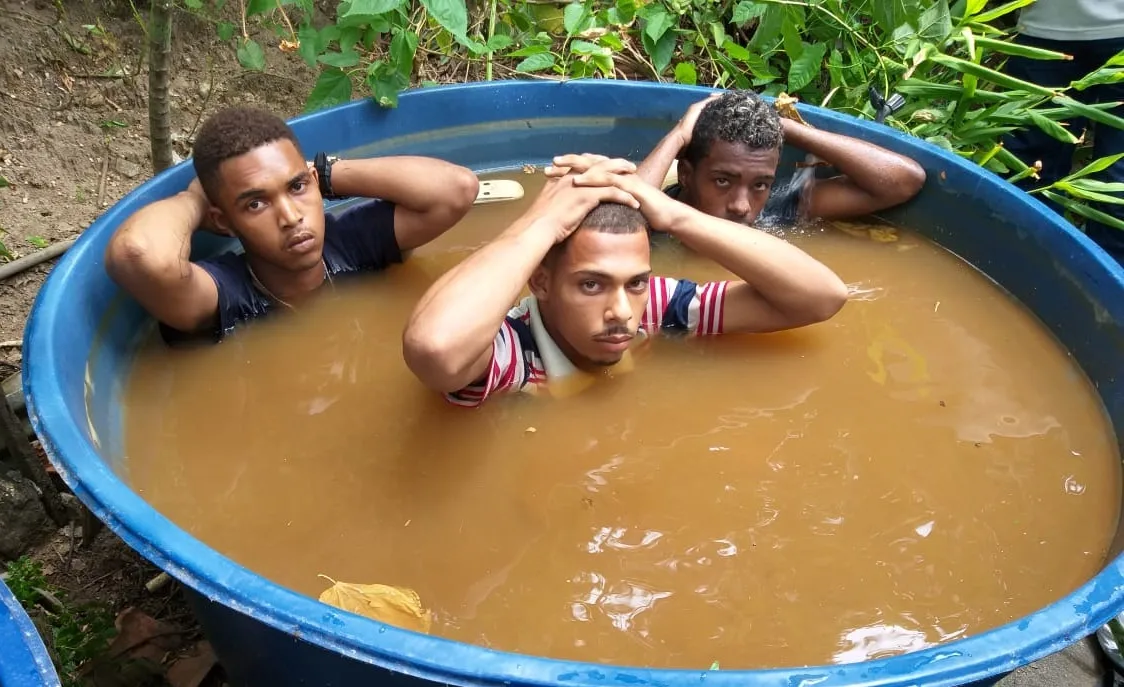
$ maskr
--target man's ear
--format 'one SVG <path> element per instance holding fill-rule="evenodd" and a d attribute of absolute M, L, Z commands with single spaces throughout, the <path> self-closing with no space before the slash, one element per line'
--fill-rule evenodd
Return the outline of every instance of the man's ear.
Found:
<path fill-rule="evenodd" d="M 541 264 L 533 271 L 528 283 L 528 287 L 537 300 L 542 300 L 549 296 L 551 276 L 549 268 L 545 264 Z"/>
<path fill-rule="evenodd" d="M 231 237 L 235 237 L 230 223 L 224 212 L 214 205 L 210 205 L 207 212 L 207 218 L 206 223 L 214 233 Z"/>
<path fill-rule="evenodd" d="M 690 185 L 694 171 L 693 166 L 688 160 L 682 158 L 678 160 L 677 165 L 678 179 L 680 186 L 687 187 Z"/>

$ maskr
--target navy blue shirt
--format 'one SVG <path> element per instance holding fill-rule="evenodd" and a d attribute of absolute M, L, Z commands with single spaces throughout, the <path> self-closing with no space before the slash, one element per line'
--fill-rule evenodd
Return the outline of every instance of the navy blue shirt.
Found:
<path fill-rule="evenodd" d="M 382 200 L 366 200 L 349 207 L 337 214 L 325 214 L 323 257 L 329 277 L 381 270 L 392 264 L 402 262 L 402 255 L 394 234 L 394 203 Z M 209 274 L 215 282 L 218 293 L 218 310 L 214 328 L 194 333 L 183 332 L 161 323 L 160 331 L 164 341 L 170 345 L 208 341 L 218 342 L 241 324 L 266 314 L 274 307 L 273 301 L 255 287 L 243 253 L 228 252 L 195 263 Z"/>

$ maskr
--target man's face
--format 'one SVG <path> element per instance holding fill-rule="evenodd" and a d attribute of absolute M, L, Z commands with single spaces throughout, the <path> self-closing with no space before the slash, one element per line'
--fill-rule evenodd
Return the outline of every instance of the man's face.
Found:
<path fill-rule="evenodd" d="M 780 151 L 776 149 L 751 149 L 739 143 L 716 141 L 710 147 L 709 154 L 696 165 L 681 161 L 679 171 L 680 183 L 687 193 L 685 200 L 704 213 L 746 225 L 751 225 L 761 213 L 769 196 L 780 160 Z"/>
<path fill-rule="evenodd" d="M 532 276 L 530 287 L 538 301 L 544 324 L 564 354 L 577 366 L 586 368 L 612 365 L 620 361 L 636 334 L 648 301 L 650 266 L 650 251 L 647 232 L 642 230 L 627 234 L 611 234 L 589 229 L 578 229 L 558 256 L 538 268 Z"/>
<path fill-rule="evenodd" d="M 213 222 L 240 239 L 248 255 L 283 270 L 297 272 L 309 269 L 319 264 L 322 258 L 324 230 L 324 211 L 316 177 L 292 142 L 288 140 L 278 140 L 223 162 L 219 168 L 218 197 L 211 199 L 215 207 Z"/>

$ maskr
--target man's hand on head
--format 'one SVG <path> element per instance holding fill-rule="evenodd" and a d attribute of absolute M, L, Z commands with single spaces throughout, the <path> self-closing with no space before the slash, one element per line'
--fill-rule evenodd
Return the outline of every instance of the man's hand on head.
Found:
<path fill-rule="evenodd" d="M 611 182 L 613 176 L 635 176 L 636 166 L 627 160 L 587 154 L 583 155 L 565 155 L 555 159 L 566 163 L 567 173 L 549 178 L 526 215 L 534 220 L 544 220 L 552 223 L 556 243 L 564 240 L 578 228 L 588 213 L 601 203 L 617 203 L 636 208 L 641 208 L 639 201 L 627 191 Z M 593 176 L 586 183 L 579 185 L 574 182 L 578 177 L 578 168 Z"/>
<path fill-rule="evenodd" d="M 701 113 L 706 106 L 715 100 L 720 97 L 721 93 L 713 93 L 706 98 L 691 105 L 677 124 L 675 130 L 681 141 L 681 150 L 689 145 L 692 139 L 694 129 Z"/>
<path fill-rule="evenodd" d="M 630 173 L 621 173 L 602 165 L 593 165 L 582 172 L 572 175 L 573 183 L 579 187 L 615 187 L 637 201 L 636 207 L 642 212 L 652 228 L 662 232 L 673 233 L 680 220 L 688 213 L 695 210 L 672 198 L 637 175 Z"/>

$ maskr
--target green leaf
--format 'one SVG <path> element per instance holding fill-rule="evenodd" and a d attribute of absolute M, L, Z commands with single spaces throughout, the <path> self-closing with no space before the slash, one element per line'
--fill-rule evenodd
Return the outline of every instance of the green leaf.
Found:
<path fill-rule="evenodd" d="M 727 40 L 723 45 L 722 48 L 727 55 L 733 59 L 741 61 L 749 60 L 752 54 L 745 48 L 731 40 Z"/>
<path fill-rule="evenodd" d="M 982 24 L 987 24 L 993 22 L 994 20 L 1031 4 L 1036 0 L 1014 0 L 990 11 L 981 13 L 973 17 L 974 22 Z"/>
<path fill-rule="evenodd" d="M 568 37 L 579 34 L 586 30 L 592 23 L 593 18 L 592 13 L 588 11 L 584 4 L 580 2 L 573 2 L 566 6 L 563 13 L 563 25 Z"/>
<path fill-rule="evenodd" d="M 674 74 L 676 82 L 681 84 L 690 85 L 697 85 L 697 72 L 694 64 L 690 62 L 681 62 L 675 66 Z"/>
<path fill-rule="evenodd" d="M 31 236 L 27 238 L 27 242 L 35 248 L 37 249 L 41 249 L 45 248 L 50 245 L 49 241 L 39 236 Z"/>
<path fill-rule="evenodd" d="M 917 0 L 875 0 L 872 4 L 873 18 L 886 33 L 891 33 L 899 27 L 905 24 L 911 24 L 916 25 L 918 17 L 919 9 Z"/>
<path fill-rule="evenodd" d="M 368 67 L 367 84 L 375 101 L 383 108 L 397 108 L 399 91 L 408 84 L 408 79 L 402 76 L 396 67 L 381 60 L 377 60 Z"/>
<path fill-rule="evenodd" d="M 636 0 L 617 0 L 616 5 L 611 11 L 615 11 L 614 23 L 623 24 L 631 23 L 635 17 L 637 12 Z"/>
<path fill-rule="evenodd" d="M 508 53 L 507 57 L 524 57 L 542 54 L 551 52 L 547 46 L 536 44 L 532 44 Z"/>
<path fill-rule="evenodd" d="M 347 69 L 355 66 L 360 63 L 360 56 L 353 50 L 348 52 L 334 52 L 326 53 L 318 57 L 318 61 L 324 64 L 343 69 Z"/>
<path fill-rule="evenodd" d="M 1116 68 L 1101 68 L 1089 74 L 1077 81 L 1071 82 L 1070 86 L 1076 90 L 1082 91 L 1093 86 L 1107 84 L 1117 83 L 1124 80 L 1124 69 Z"/>
<path fill-rule="evenodd" d="M 217 34 L 220 40 L 227 41 L 233 37 L 235 28 L 234 24 L 228 21 L 220 21 L 217 26 Z"/>
<path fill-rule="evenodd" d="M 242 43 L 236 53 L 237 58 L 242 67 L 251 71 L 263 71 L 265 66 L 265 56 L 262 48 L 257 42 L 251 39 L 243 39 Z"/>
<path fill-rule="evenodd" d="M 320 34 L 317 30 L 310 25 L 305 24 L 298 31 L 298 39 L 300 44 L 298 52 L 301 57 L 307 65 L 311 67 L 315 66 L 318 55 L 321 49 Z"/>
<path fill-rule="evenodd" d="M 737 26 L 741 27 L 753 20 L 761 18 L 766 12 L 769 6 L 761 2 L 755 2 L 752 0 L 743 0 L 735 6 L 732 16 L 732 23 Z"/>
<path fill-rule="evenodd" d="M 964 13 L 962 19 L 970 19 L 976 16 L 981 11 L 982 11 L 987 4 L 988 0 L 967 0 Z"/>
<path fill-rule="evenodd" d="M 468 19 L 465 0 L 421 0 L 421 4 L 425 7 L 428 13 L 444 28 L 452 35 L 459 38 L 466 36 Z"/>
<path fill-rule="evenodd" d="M 1118 229 L 1124 229 L 1124 222 L 1113 216 L 1089 206 L 1084 203 L 1075 200 L 1049 190 L 1044 190 L 1043 195 L 1049 199 L 1063 206 L 1076 214 Z"/>
<path fill-rule="evenodd" d="M 1052 102 L 1068 109 L 1078 115 L 1101 124 L 1119 129 L 1124 129 L 1124 119 L 1099 109 L 1077 101 L 1071 98 L 1064 96 L 1052 98 Z"/>
<path fill-rule="evenodd" d="M 10 186 L 10 183 L 4 176 L 0 175 L 0 188 L 6 188 Z"/>
<path fill-rule="evenodd" d="M 674 55 L 678 39 L 676 31 L 666 31 L 658 41 L 653 41 L 646 33 L 641 37 L 645 50 L 651 59 L 658 74 L 662 74 L 668 67 Z"/>
<path fill-rule="evenodd" d="M 1124 157 L 1124 153 L 1112 155 L 1100 158 L 1088 164 L 1080 170 L 1062 179 L 1061 181 L 1072 181 L 1098 173 L 1107 169 L 1119 161 Z"/>
<path fill-rule="evenodd" d="M 408 80 L 413 71 L 415 55 L 419 39 L 417 35 L 407 30 L 399 30 L 391 40 L 390 51 L 391 60 L 398 73 Z"/>
<path fill-rule="evenodd" d="M 396 9 L 403 5 L 406 0 L 350 0 L 345 7 L 338 15 L 339 19 L 344 19 L 355 16 L 369 16 L 380 15 Z"/>
<path fill-rule="evenodd" d="M 655 4 L 646 5 L 642 13 L 646 21 L 644 35 L 650 39 L 654 45 L 659 42 L 673 25 L 675 20 L 662 4 L 654 3 Z"/>
<path fill-rule="evenodd" d="M 795 63 L 801 56 L 803 52 L 803 45 L 798 28 L 790 17 L 786 16 L 782 22 L 782 34 L 784 49 L 791 63 Z"/>
<path fill-rule="evenodd" d="M 529 56 L 518 64 L 515 68 L 517 72 L 531 73 L 552 68 L 555 64 L 555 56 L 549 52 L 540 52 Z"/>
<path fill-rule="evenodd" d="M 953 33 L 953 26 L 947 0 L 937 0 L 937 2 L 922 13 L 917 22 L 917 35 L 934 42 L 941 43 Z"/>
<path fill-rule="evenodd" d="M 354 27 L 348 27 L 341 30 L 338 42 L 340 52 L 354 52 L 354 46 L 358 43 L 362 36 L 362 32 L 360 28 L 356 26 Z"/>
<path fill-rule="evenodd" d="M 513 44 L 514 40 L 510 36 L 501 34 L 495 34 L 487 41 L 487 49 L 494 52 L 505 50 Z"/>
<path fill-rule="evenodd" d="M 1076 187 L 1089 191 L 1103 193 L 1124 193 L 1124 183 L 1118 182 L 1107 182 L 1091 179 L 1078 179 L 1071 182 Z"/>
<path fill-rule="evenodd" d="M 803 52 L 799 58 L 793 62 L 788 77 L 788 89 L 790 93 L 798 92 L 810 84 L 819 75 L 827 48 L 826 44 L 817 43 L 804 46 Z"/>
<path fill-rule="evenodd" d="M 716 671 L 720 669 L 719 663 L 717 660 L 711 663 L 710 670 L 712 671 Z"/>
<path fill-rule="evenodd" d="M 271 11 L 277 7 L 276 0 L 248 0 L 246 7 L 246 13 L 247 17 L 263 14 Z"/>
<path fill-rule="evenodd" d="M 714 46 L 720 46 L 724 44 L 727 38 L 725 28 L 720 22 L 711 22 L 709 26 L 710 26 Z"/>
<path fill-rule="evenodd" d="M 1058 123 L 1035 112 L 1029 112 L 1030 118 L 1038 128 L 1056 139 L 1066 143 L 1073 144 L 1077 142 L 1077 138 L 1067 129 Z"/>
<path fill-rule="evenodd" d="M 571 42 L 570 47 L 571 52 L 580 55 L 610 55 L 611 51 L 607 48 L 588 41 L 578 39 Z"/>
<path fill-rule="evenodd" d="M 770 5 L 760 21 L 749 44 L 750 48 L 759 52 L 765 47 L 770 44 L 780 35 L 786 14 L 784 6 L 778 5 Z"/>
<path fill-rule="evenodd" d="M 614 34 L 610 33 L 604 35 L 599 39 L 601 43 L 612 50 L 619 52 L 624 50 L 624 45 L 620 38 Z"/>
<path fill-rule="evenodd" d="M 1043 49 L 1016 43 L 979 36 L 975 36 L 974 41 L 979 47 L 1004 54 L 1020 56 L 1040 60 L 1073 60 L 1072 56 L 1061 52 Z"/>
<path fill-rule="evenodd" d="M 347 74 L 335 67 L 328 67 L 321 72 L 316 83 L 305 104 L 305 111 L 308 112 L 349 102 L 352 94 L 352 83 Z"/>
<path fill-rule="evenodd" d="M 187 8 L 193 10 L 198 10 L 202 9 L 203 4 L 201 0 L 184 0 L 184 3 Z"/>
<path fill-rule="evenodd" d="M 1051 89 L 1037 84 L 1022 80 L 972 62 L 951 56 L 935 53 L 929 56 L 931 60 L 962 73 L 967 73 L 989 82 L 1012 89 L 1051 97 L 1054 93 Z"/>

